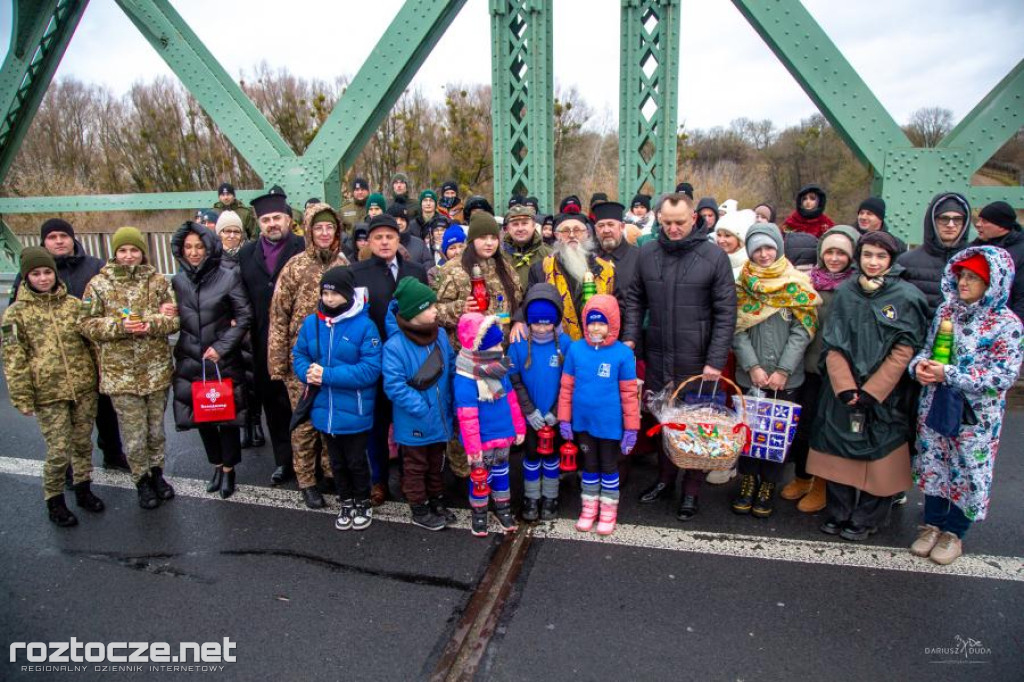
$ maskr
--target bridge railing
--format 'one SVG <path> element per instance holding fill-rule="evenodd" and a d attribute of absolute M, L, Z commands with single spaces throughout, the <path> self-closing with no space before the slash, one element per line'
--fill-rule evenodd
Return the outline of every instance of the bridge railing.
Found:
<path fill-rule="evenodd" d="M 174 275 L 177 271 L 177 264 L 171 252 L 171 239 L 174 232 L 144 232 L 144 236 L 147 241 L 149 253 L 148 260 L 162 275 Z M 83 232 L 76 230 L 75 236 L 88 254 L 108 261 L 113 256 L 112 243 L 112 233 L 97 233 Z M 40 245 L 40 238 L 38 234 L 16 234 L 23 247 Z"/>

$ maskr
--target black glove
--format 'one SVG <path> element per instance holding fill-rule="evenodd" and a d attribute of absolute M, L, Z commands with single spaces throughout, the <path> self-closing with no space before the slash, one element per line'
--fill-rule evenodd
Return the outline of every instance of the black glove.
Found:
<path fill-rule="evenodd" d="M 848 405 L 852 401 L 857 397 L 857 391 L 852 389 L 843 391 L 837 394 L 838 397 L 843 403 Z"/>
<path fill-rule="evenodd" d="M 865 391 L 858 391 L 858 395 L 857 404 L 864 407 L 871 407 L 878 404 L 878 402 L 872 395 Z"/>

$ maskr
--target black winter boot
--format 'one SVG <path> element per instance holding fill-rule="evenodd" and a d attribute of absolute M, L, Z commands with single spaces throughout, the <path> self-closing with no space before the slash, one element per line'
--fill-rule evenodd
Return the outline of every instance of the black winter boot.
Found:
<path fill-rule="evenodd" d="M 543 497 L 541 502 L 540 521 L 552 521 L 558 519 L 558 498 L 553 498 Z"/>
<path fill-rule="evenodd" d="M 539 508 L 539 499 L 526 497 L 523 501 L 521 509 L 521 517 L 524 522 L 531 523 L 538 521 L 540 517 Z"/>
<path fill-rule="evenodd" d="M 443 497 L 438 496 L 429 500 L 429 505 L 432 512 L 443 519 L 446 525 L 450 524 L 454 524 L 457 520 L 455 513 L 448 509 Z"/>
<path fill-rule="evenodd" d="M 74 486 L 76 500 L 76 504 L 80 507 L 92 512 L 101 512 L 106 508 L 101 499 L 94 495 L 91 490 L 91 481 L 84 481 Z"/>
<path fill-rule="evenodd" d="M 252 447 L 259 448 L 263 447 L 266 443 L 266 439 L 261 424 L 257 422 L 252 426 Z"/>
<path fill-rule="evenodd" d="M 515 531 L 518 527 L 514 519 L 509 501 L 499 503 L 495 502 L 495 514 L 502 528 L 506 533 Z"/>
<path fill-rule="evenodd" d="M 137 483 L 138 501 L 140 507 L 144 509 L 154 509 L 160 506 L 160 499 L 155 491 L 149 474 L 142 476 Z"/>
<path fill-rule="evenodd" d="M 61 527 L 71 527 L 77 525 L 78 521 L 74 514 L 67 508 L 63 494 L 46 499 L 48 511 L 50 521 Z"/>
<path fill-rule="evenodd" d="M 150 474 L 151 484 L 155 493 L 160 500 L 170 500 L 175 496 L 175 492 L 173 488 L 163 477 L 163 469 L 160 467 L 151 467 Z"/>
<path fill-rule="evenodd" d="M 481 537 L 486 537 L 488 534 L 488 515 L 486 507 L 472 507 L 472 512 L 471 531 L 474 536 Z"/>
<path fill-rule="evenodd" d="M 217 493 L 221 488 L 223 474 L 222 467 L 216 464 L 214 473 L 206 487 L 206 491 L 209 493 Z"/>
<path fill-rule="evenodd" d="M 756 500 L 752 508 L 752 515 L 759 518 L 767 518 L 771 516 L 774 510 L 773 503 L 776 487 L 776 483 L 766 482 L 762 482 L 759 487 Z"/>
<path fill-rule="evenodd" d="M 417 505 L 410 505 L 413 525 L 432 531 L 438 531 L 444 529 L 446 525 L 445 519 L 434 513 L 428 504 L 421 504 Z"/>
<path fill-rule="evenodd" d="M 739 494 L 732 502 L 731 507 L 733 512 L 740 515 L 745 515 L 751 513 L 757 489 L 756 475 L 750 474 L 746 474 L 742 476 Z"/>
<path fill-rule="evenodd" d="M 232 468 L 230 471 L 224 471 L 222 475 L 222 481 L 220 489 L 220 495 L 222 499 L 226 499 L 232 496 L 235 491 L 235 469 Z"/>

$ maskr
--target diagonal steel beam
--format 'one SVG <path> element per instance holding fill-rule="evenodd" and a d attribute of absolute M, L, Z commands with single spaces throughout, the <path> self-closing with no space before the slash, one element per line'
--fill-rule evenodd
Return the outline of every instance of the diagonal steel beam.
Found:
<path fill-rule="evenodd" d="M 13 23 L 9 51 L 0 70 L 0 164 L 0 182 L 5 178 L 86 7 L 89 0 L 17 0 L 11 4 Z"/>
<path fill-rule="evenodd" d="M 282 159 L 295 158 L 295 153 L 209 51 L 188 25 L 166 0 L 115 0 L 128 17 L 164 60 L 246 160 L 261 177 L 266 179 L 280 170 Z"/>
<path fill-rule="evenodd" d="M 407 0 L 382 36 L 306 150 L 305 157 L 319 159 L 326 179 L 340 162 L 343 167 L 350 167 L 369 138 L 388 114 L 433 48 L 462 8 L 467 0 Z"/>
<path fill-rule="evenodd" d="M 914 147 L 899 126 L 828 36 L 799 0 L 733 0 L 734 5 L 748 21 L 857 156 L 880 175 L 884 166 L 887 150 L 896 147 Z"/>
<path fill-rule="evenodd" d="M 956 127 L 939 142 L 938 148 L 961 147 L 972 153 L 978 168 L 985 164 L 1024 124 L 1024 60 L 1022 60 L 964 118 Z"/>

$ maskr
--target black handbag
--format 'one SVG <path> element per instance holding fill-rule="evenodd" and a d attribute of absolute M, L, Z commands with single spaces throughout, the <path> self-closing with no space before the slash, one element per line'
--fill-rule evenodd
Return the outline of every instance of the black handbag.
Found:
<path fill-rule="evenodd" d="M 317 385 L 306 384 L 302 395 L 292 412 L 289 427 L 290 433 L 309 420 L 315 399 L 319 392 L 321 387 Z M 316 327 L 317 357 L 317 361 L 319 362 L 321 354 L 319 331 L 319 321 Z"/>
<path fill-rule="evenodd" d="M 436 344 L 414 376 L 407 380 L 407 385 L 416 390 L 422 391 L 430 388 L 434 386 L 443 374 L 444 370 L 444 359 L 439 347 L 440 346 Z"/>

